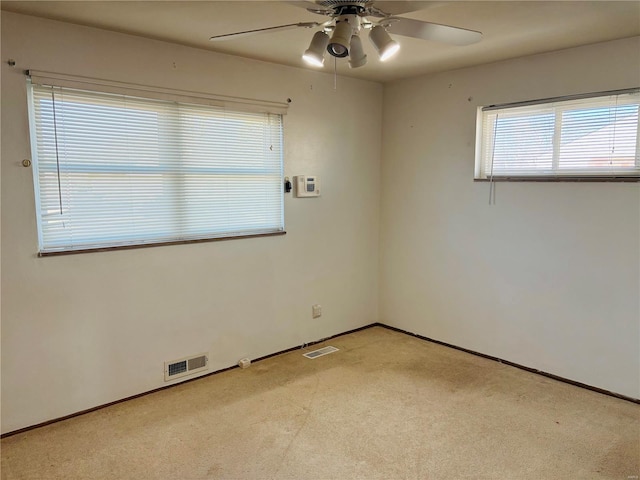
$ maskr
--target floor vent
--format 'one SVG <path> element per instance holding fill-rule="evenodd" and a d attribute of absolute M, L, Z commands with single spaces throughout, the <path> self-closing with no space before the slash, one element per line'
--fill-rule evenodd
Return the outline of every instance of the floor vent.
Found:
<path fill-rule="evenodd" d="M 184 376 L 193 374 L 208 369 L 208 359 L 205 353 L 195 356 L 187 357 L 169 362 L 165 362 L 164 375 L 165 373 L 165 381 L 167 381 Z"/>
<path fill-rule="evenodd" d="M 335 352 L 339 350 L 338 348 L 332 346 L 328 346 L 320 349 L 305 353 L 305 354 L 302 355 L 308 358 L 312 359 L 325 355 Z"/>

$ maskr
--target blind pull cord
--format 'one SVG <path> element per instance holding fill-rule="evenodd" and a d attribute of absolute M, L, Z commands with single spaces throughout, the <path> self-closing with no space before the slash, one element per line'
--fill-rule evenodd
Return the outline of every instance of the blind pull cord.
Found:
<path fill-rule="evenodd" d="M 59 155 L 57 129 L 56 102 L 55 97 L 55 92 L 53 87 L 51 91 L 52 96 L 53 110 L 54 136 L 55 148 L 56 158 L 57 176 L 58 190 L 59 202 L 60 214 L 63 215 L 62 199 L 61 192 L 60 168 Z"/>
<path fill-rule="evenodd" d="M 495 184 L 493 174 L 494 160 L 495 150 L 496 136 L 498 120 L 498 113 L 496 116 L 494 123 L 493 142 L 491 156 L 490 170 L 489 189 L 489 205 L 495 205 Z"/>
<path fill-rule="evenodd" d="M 618 108 L 618 102 L 619 98 L 620 97 L 616 96 L 616 104 L 614 109 L 613 128 L 613 136 L 611 140 L 610 159 L 609 164 L 612 165 L 613 163 L 613 156 L 615 151 L 616 133 L 616 128 Z M 611 117 L 611 113 L 609 116 Z"/>

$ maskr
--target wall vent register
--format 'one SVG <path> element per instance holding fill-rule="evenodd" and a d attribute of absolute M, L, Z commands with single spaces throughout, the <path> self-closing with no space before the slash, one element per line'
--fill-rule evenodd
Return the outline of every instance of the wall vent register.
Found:
<path fill-rule="evenodd" d="M 197 373 L 208 369 L 208 358 L 205 353 L 190 357 L 186 357 L 173 361 L 165 362 L 164 375 L 166 381 Z"/>
<path fill-rule="evenodd" d="M 313 351 L 308 352 L 302 355 L 307 358 L 312 359 L 332 353 L 339 351 L 339 349 L 335 347 L 331 346 L 327 346 Z"/>

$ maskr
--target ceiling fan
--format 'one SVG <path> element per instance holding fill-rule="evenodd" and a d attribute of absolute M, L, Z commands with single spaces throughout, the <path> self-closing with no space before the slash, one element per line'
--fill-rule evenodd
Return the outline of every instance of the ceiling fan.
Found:
<path fill-rule="evenodd" d="M 321 67 L 324 63 L 325 50 L 332 56 L 338 58 L 349 57 L 350 68 L 357 68 L 366 64 L 367 59 L 360 37 L 362 31 L 369 30 L 369 37 L 377 52 L 381 61 L 385 61 L 398 52 L 400 45 L 390 37 L 389 33 L 410 37 L 458 45 L 467 45 L 481 41 L 482 34 L 476 31 L 401 17 L 395 15 L 419 10 L 422 2 L 361 0 L 316 0 L 315 2 L 305 1 L 292 1 L 284 2 L 297 6 L 302 7 L 313 13 L 330 17 L 326 22 L 304 22 L 281 25 L 214 36 L 210 37 L 211 41 L 231 40 L 250 35 L 299 28 L 321 28 L 314 35 L 308 48 L 303 55 L 303 59 L 311 65 Z"/>

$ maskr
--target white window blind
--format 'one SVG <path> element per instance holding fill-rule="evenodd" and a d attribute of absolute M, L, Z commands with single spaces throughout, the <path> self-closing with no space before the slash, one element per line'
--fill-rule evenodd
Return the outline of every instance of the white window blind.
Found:
<path fill-rule="evenodd" d="M 636 91 L 519 105 L 479 109 L 476 160 L 476 179 L 543 177 L 610 178 L 617 177 L 638 178 L 640 174 L 640 153 L 638 132 L 640 93 Z"/>
<path fill-rule="evenodd" d="M 283 201 L 282 114 L 231 110 L 218 106 L 182 103 L 127 95 L 29 83 L 31 132 L 40 248 L 41 254 L 113 247 L 199 240 L 215 238 L 270 234 L 284 232 Z"/>

